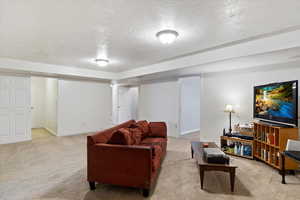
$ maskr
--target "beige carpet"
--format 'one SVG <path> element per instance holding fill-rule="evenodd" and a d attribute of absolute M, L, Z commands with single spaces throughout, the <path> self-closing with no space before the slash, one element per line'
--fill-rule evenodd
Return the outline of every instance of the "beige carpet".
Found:
<path fill-rule="evenodd" d="M 26 200 L 37 199 L 52 200 L 56 199 L 63 200 L 135 200 L 144 199 L 139 190 L 108 185 L 98 184 L 96 191 L 90 191 L 86 179 L 86 138 L 84 134 L 79 136 L 61 137 L 42 137 L 29 142 L 5 145 L 0 145 L 0 200 Z M 300 199 L 300 175 L 287 177 L 288 184 L 284 185 L 280 183 L 280 176 L 277 171 L 259 162 L 240 158 L 232 157 L 232 162 L 238 166 L 236 181 L 236 192 L 231 194 L 228 175 L 220 172 L 209 172 L 205 174 L 205 190 L 200 189 L 199 173 L 194 160 L 190 158 L 190 146 L 188 137 L 178 139 L 170 138 L 168 144 L 168 151 L 162 167 L 156 187 L 149 198 L 153 200 L 180 200 L 233 199 L 239 200 L 248 199 L 281 200 L 283 199 L 292 200 Z"/>

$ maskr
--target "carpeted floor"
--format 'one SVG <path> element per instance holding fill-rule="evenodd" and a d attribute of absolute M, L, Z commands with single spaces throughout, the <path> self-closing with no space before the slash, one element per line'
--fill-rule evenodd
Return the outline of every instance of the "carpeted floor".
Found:
<path fill-rule="evenodd" d="M 86 135 L 78 135 L 80 136 L 60 137 L 41 137 L 29 142 L 14 144 L 0 145 L 0 200 L 29 200 L 33 199 L 54 200 L 133 200 L 144 199 L 139 190 L 108 185 L 98 184 L 96 191 L 90 191 L 86 179 Z M 232 162 L 238 166 L 236 180 L 236 192 L 231 194 L 229 184 L 229 175 L 221 172 L 207 172 L 205 175 L 204 191 L 200 189 L 199 173 L 195 161 L 190 158 L 190 139 L 194 137 L 187 136 L 182 138 L 169 138 L 167 155 L 165 159 L 155 188 L 151 195 L 148 199 L 157 200 L 182 200 L 231 199 L 235 200 L 252 199 L 277 200 L 293 200 L 300 199 L 300 175 L 286 177 L 288 184 L 284 185 L 280 184 L 281 178 L 277 171 L 259 162 L 241 158 L 231 157 Z"/>

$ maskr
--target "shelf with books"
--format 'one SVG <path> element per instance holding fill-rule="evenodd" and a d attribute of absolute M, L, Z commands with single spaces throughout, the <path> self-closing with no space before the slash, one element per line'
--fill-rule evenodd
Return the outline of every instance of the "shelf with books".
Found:
<path fill-rule="evenodd" d="M 262 143 L 254 143 L 254 157 L 276 168 L 279 168 L 279 149 L 273 147 Z"/>
<path fill-rule="evenodd" d="M 278 127 L 266 124 L 254 123 L 254 140 L 253 145 L 254 157 L 277 169 L 280 169 L 280 153 L 284 151 L 288 139 L 298 139 L 298 128 L 294 128 Z M 298 168 L 297 164 L 291 160 L 287 159 L 285 164 L 288 165 L 288 169 L 293 170 Z"/>
<path fill-rule="evenodd" d="M 279 150 L 279 146 L 274 145 L 276 144 L 271 144 L 257 139 L 254 139 L 254 141 L 265 144 L 271 146 L 275 148 L 278 148 Z"/>
<path fill-rule="evenodd" d="M 253 156 L 249 156 L 236 154 L 228 151 L 225 151 L 223 152 L 229 155 L 238 156 L 250 159 L 253 159 Z"/>
<path fill-rule="evenodd" d="M 225 140 L 229 140 L 241 142 L 247 143 L 251 143 L 252 145 L 253 141 L 254 140 L 248 140 L 235 137 L 221 136 L 221 141 L 222 139 Z"/>

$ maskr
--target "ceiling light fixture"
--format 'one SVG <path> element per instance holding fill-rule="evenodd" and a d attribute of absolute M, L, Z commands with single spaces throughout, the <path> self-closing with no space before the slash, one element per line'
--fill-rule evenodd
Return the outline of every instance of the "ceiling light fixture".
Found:
<path fill-rule="evenodd" d="M 175 41 L 179 35 L 177 31 L 173 30 L 163 30 L 159 32 L 156 35 L 156 36 L 162 44 L 170 44 L 174 42 L 175 42 Z"/>
<path fill-rule="evenodd" d="M 109 60 L 105 59 L 95 59 L 95 61 L 98 65 L 102 67 L 106 67 L 109 63 Z"/>

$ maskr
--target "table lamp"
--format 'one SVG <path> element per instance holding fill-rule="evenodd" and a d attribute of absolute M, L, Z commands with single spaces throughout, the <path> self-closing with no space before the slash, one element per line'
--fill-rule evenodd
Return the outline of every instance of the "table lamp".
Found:
<path fill-rule="evenodd" d="M 233 105 L 230 104 L 226 104 L 224 112 L 229 112 L 229 133 L 233 132 L 232 131 L 231 124 L 231 114 L 234 113 Z"/>

